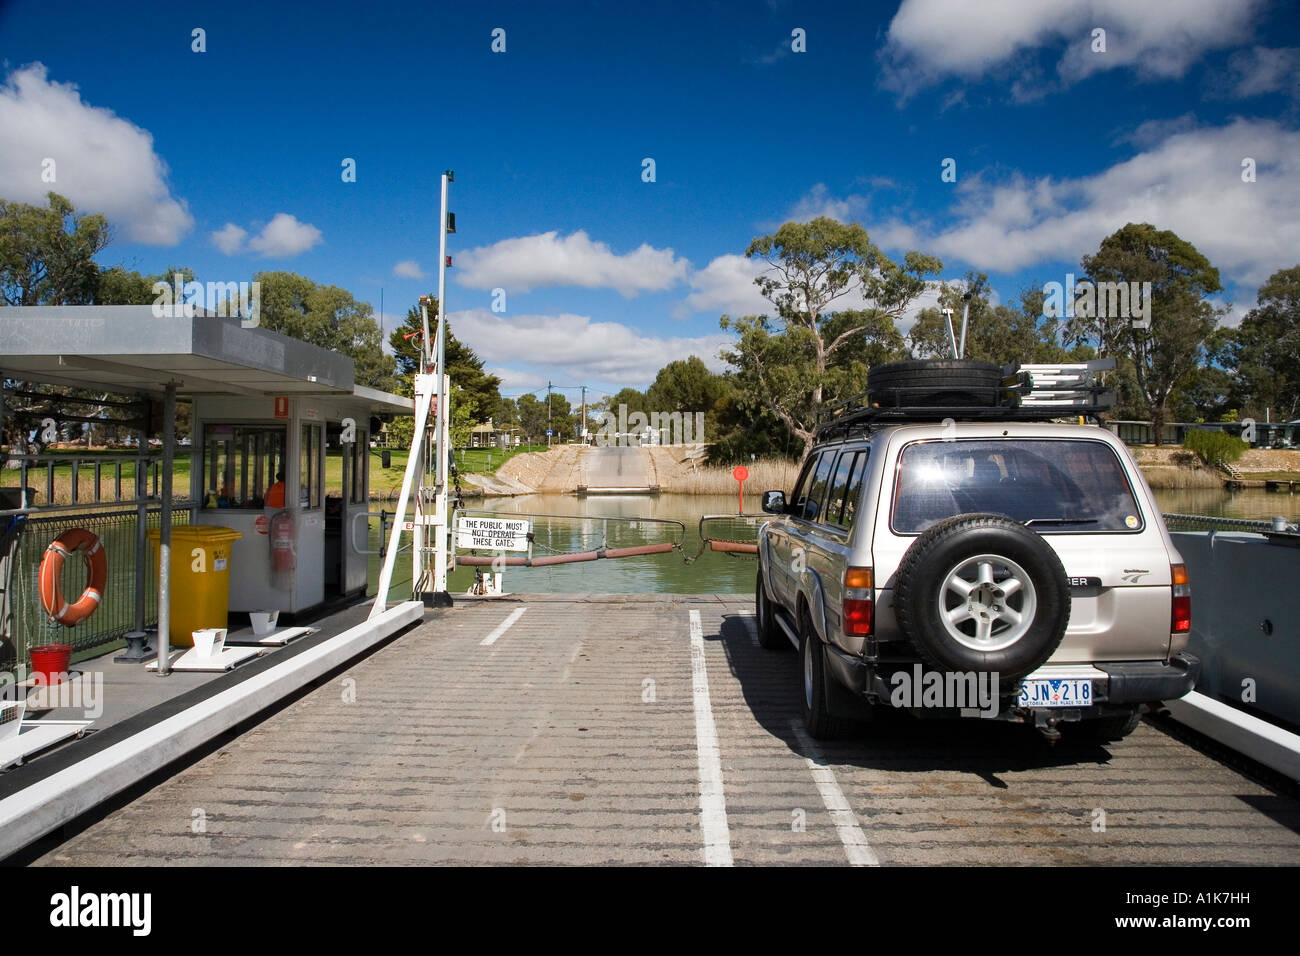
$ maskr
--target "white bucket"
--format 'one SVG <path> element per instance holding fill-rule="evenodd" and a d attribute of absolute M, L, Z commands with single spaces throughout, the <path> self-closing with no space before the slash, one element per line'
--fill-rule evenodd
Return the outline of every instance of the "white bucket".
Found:
<path fill-rule="evenodd" d="M 222 651 L 227 633 L 227 628 L 206 628 L 193 631 L 192 635 L 197 656 L 207 658 L 219 655 Z"/>
<path fill-rule="evenodd" d="M 250 612 L 250 619 L 254 636 L 263 637 L 273 634 L 277 628 L 278 610 L 271 611 L 258 611 Z"/>

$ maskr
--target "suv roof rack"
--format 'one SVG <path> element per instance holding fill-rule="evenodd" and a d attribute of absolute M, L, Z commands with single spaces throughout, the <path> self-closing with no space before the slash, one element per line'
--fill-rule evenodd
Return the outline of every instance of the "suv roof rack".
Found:
<path fill-rule="evenodd" d="M 962 392 L 989 399 L 987 404 L 942 406 L 910 404 L 918 393 L 935 391 L 935 384 L 891 387 L 863 393 L 827 407 L 815 431 L 815 438 L 819 441 L 889 424 L 932 422 L 945 420 L 974 421 L 1039 422 L 1068 417 L 1086 416 L 1098 420 L 1101 413 L 1113 407 L 1115 400 L 1113 391 L 1097 383 L 1095 373 L 1116 368 L 1114 357 L 1081 363 L 1063 364 L 1009 364 L 1002 367 L 1002 384 L 990 387 L 961 387 Z"/>

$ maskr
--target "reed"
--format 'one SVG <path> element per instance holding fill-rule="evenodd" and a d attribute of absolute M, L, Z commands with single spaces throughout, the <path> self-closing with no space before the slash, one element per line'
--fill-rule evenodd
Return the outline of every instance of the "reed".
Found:
<path fill-rule="evenodd" d="M 668 492 L 701 495 L 731 495 L 737 492 L 737 483 L 733 475 L 734 466 L 709 466 L 705 465 L 672 480 L 671 485 L 664 490 Z M 799 462 L 780 458 L 760 460 L 746 464 L 749 474 L 744 486 L 747 496 L 751 494 L 757 495 L 766 490 L 782 490 L 789 494 L 798 475 Z"/>
<path fill-rule="evenodd" d="M 1220 488 L 1224 487 L 1224 479 L 1213 470 L 1201 467 L 1153 465 L 1140 465 L 1141 469 L 1150 487 L 1154 489 L 1170 490 L 1183 489 Z"/>

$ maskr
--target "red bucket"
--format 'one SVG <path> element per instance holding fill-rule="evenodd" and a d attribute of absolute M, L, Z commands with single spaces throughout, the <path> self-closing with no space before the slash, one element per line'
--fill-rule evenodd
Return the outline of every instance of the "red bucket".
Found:
<path fill-rule="evenodd" d="M 47 686 L 52 685 L 68 673 L 72 651 L 72 645 L 55 643 L 31 648 L 30 653 L 33 676 L 37 677 Z"/>

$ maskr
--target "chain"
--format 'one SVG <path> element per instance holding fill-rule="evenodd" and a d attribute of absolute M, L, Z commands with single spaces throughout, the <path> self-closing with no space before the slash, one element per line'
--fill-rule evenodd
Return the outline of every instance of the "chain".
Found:
<path fill-rule="evenodd" d="M 453 480 L 454 494 L 451 500 L 451 506 L 452 510 L 461 510 L 464 506 L 464 500 L 463 491 L 460 483 L 458 469 L 455 463 L 454 454 L 448 457 L 448 466 Z"/>

